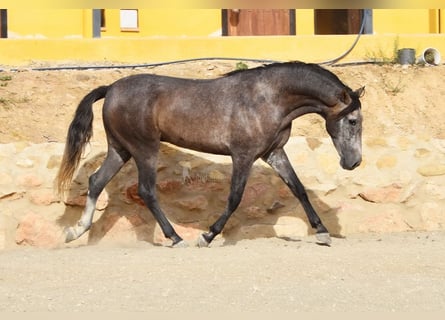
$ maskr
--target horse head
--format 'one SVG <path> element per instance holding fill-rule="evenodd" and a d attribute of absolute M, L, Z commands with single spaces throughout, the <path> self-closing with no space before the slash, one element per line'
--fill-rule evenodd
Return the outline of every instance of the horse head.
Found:
<path fill-rule="evenodd" d="M 362 158 L 362 121 L 361 104 L 360 99 L 364 93 L 364 87 L 354 91 L 343 89 L 338 95 L 337 103 L 328 110 L 326 117 L 326 128 L 340 157 L 340 164 L 343 169 L 352 170 L 360 165 Z"/>

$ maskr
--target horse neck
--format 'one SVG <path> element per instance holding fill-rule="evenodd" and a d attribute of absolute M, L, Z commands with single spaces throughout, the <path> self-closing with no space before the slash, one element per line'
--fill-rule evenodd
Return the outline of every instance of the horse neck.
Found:
<path fill-rule="evenodd" d="M 285 81 L 276 79 L 276 83 L 281 83 L 280 94 L 283 107 L 289 112 L 293 112 L 297 114 L 314 113 L 318 113 L 324 116 L 324 112 L 328 106 L 329 107 L 334 106 L 338 101 L 338 94 L 344 89 L 344 85 L 340 82 L 334 81 L 336 76 L 325 76 L 328 75 L 317 72 L 312 72 L 308 70 L 302 70 L 298 73 L 298 77 L 295 77 L 296 72 L 280 75 Z"/>

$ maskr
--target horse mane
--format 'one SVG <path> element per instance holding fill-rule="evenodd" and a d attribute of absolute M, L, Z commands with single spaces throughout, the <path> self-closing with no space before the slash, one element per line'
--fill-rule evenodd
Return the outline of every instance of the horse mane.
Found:
<path fill-rule="evenodd" d="M 230 76 L 242 73 L 250 72 L 254 71 L 263 70 L 275 67 L 276 66 L 281 66 L 289 64 L 297 63 L 296 61 L 294 62 L 274 62 L 269 64 L 265 64 L 258 66 L 254 68 L 242 69 L 238 69 L 231 71 L 228 72 L 222 75 L 225 77 Z"/>
<path fill-rule="evenodd" d="M 224 74 L 223 77 L 228 77 L 240 74 L 247 73 L 252 73 L 259 72 L 265 70 L 283 67 L 288 67 L 298 69 L 302 71 L 309 71 L 318 74 L 323 78 L 325 78 L 334 83 L 347 90 L 349 94 L 353 94 L 353 90 L 347 86 L 339 79 L 337 75 L 330 71 L 324 68 L 318 64 L 312 63 L 307 63 L 300 61 L 291 61 L 287 62 L 277 62 L 269 64 L 265 64 L 254 68 L 248 69 L 244 69 L 234 70 Z"/>
<path fill-rule="evenodd" d="M 306 63 L 301 61 L 295 60 L 296 61 L 282 62 L 276 62 L 268 64 L 264 64 L 260 66 L 254 68 L 246 69 L 239 69 L 231 71 L 222 75 L 225 77 L 230 76 L 242 73 L 256 72 L 261 70 L 265 70 L 272 69 L 278 67 L 284 67 L 288 66 L 298 68 L 305 68 L 309 69 L 314 72 L 329 78 L 333 81 L 341 83 L 344 86 L 340 79 L 333 73 L 317 64 L 313 63 Z"/>

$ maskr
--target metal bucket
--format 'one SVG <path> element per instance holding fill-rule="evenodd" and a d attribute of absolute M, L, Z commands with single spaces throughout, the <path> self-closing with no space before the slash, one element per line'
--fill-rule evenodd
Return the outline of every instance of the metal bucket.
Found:
<path fill-rule="evenodd" d="M 409 48 L 402 48 L 404 49 L 400 49 L 397 51 L 398 59 L 398 63 L 402 65 L 411 64 L 411 65 L 415 63 L 416 62 L 415 49 Z"/>
<path fill-rule="evenodd" d="M 441 58 L 439 51 L 434 48 L 426 48 L 419 57 L 418 59 L 418 63 L 421 64 L 432 66 L 436 66 L 440 64 Z"/>

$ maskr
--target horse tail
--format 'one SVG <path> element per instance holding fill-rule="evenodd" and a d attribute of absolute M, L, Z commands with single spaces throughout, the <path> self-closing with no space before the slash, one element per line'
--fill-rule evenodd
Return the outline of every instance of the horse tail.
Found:
<path fill-rule="evenodd" d="M 73 119 L 69 127 L 66 140 L 65 148 L 62 160 L 56 180 L 57 190 L 59 194 L 63 194 L 69 186 L 75 171 L 78 166 L 86 144 L 87 144 L 92 136 L 93 130 L 93 103 L 105 97 L 110 86 L 102 86 L 93 90 L 82 99 L 78 106 Z"/>

